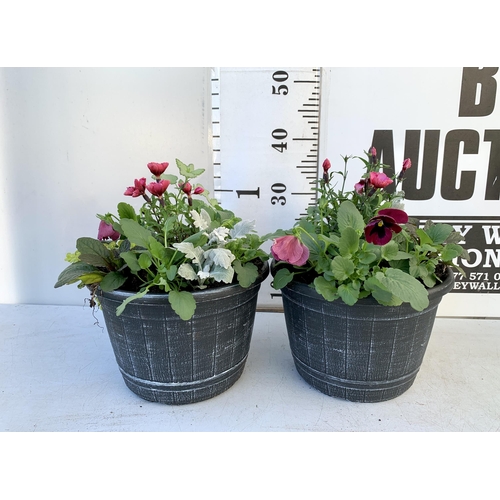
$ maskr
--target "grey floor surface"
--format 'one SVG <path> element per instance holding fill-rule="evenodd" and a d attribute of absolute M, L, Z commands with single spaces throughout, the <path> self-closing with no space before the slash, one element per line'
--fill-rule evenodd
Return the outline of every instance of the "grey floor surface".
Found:
<path fill-rule="evenodd" d="M 309 386 L 296 372 L 288 345 L 283 314 L 277 313 L 257 313 L 250 353 L 243 375 L 228 391 L 210 400 L 186 406 L 167 406 L 142 400 L 125 386 L 115 362 L 101 313 L 96 313 L 102 328 L 96 324 L 89 309 L 77 306 L 0 305 L 0 392 L 1 396 L 0 431 L 14 432 L 51 431 L 73 432 L 90 431 L 259 432 L 410 432 L 416 431 L 449 432 L 496 432 L 500 430 L 500 323 L 496 320 L 484 320 L 437 318 L 423 365 L 413 386 L 400 397 L 390 401 L 372 404 L 354 403 L 328 397 Z"/>

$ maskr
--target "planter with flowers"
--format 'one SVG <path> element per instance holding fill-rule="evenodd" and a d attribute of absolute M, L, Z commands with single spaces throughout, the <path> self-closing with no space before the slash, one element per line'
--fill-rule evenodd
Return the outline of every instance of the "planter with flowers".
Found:
<path fill-rule="evenodd" d="M 87 237 L 79 238 L 76 243 L 76 252 L 67 256 L 70 265 L 61 273 L 55 287 L 73 283 L 91 289 L 90 305 L 101 305 L 115 356 L 126 385 L 135 393 L 147 400 L 170 404 L 191 403 L 214 397 L 232 386 L 241 375 L 248 355 L 259 288 L 268 273 L 267 254 L 260 247 L 263 241 L 255 232 L 253 222 L 243 221 L 227 210 L 222 209 L 200 185 L 193 184 L 193 180 L 204 171 L 176 160 L 180 176 L 165 173 L 169 163 L 148 163 L 153 180 L 148 183 L 145 178 L 136 179 L 133 186 L 126 189 L 124 194 L 133 198 L 142 197 L 144 202 L 138 210 L 126 202 L 118 203 L 117 216 L 110 213 L 101 216 L 97 239 Z"/>
<path fill-rule="evenodd" d="M 271 250 L 274 260 L 272 267 L 274 289 L 281 289 L 290 345 L 297 371 L 312 386 L 328 395 L 360 402 L 379 402 L 397 397 L 411 386 L 420 368 L 434 323 L 437 308 L 442 297 L 453 288 L 453 267 L 457 257 L 468 259 L 467 253 L 459 244 L 461 237 L 450 225 L 412 220 L 403 209 L 404 193 L 398 189 L 411 162 L 406 158 L 400 173 L 392 178 L 387 177 L 373 147 L 362 160 L 366 171 L 352 191 L 345 192 L 348 157 L 344 158 L 344 170 L 330 173 L 331 163 L 326 159 L 323 164 L 323 176 L 317 184 L 317 204 L 289 230 L 276 232 Z M 339 190 L 333 182 L 336 173 L 343 183 Z M 392 194 L 386 187 L 394 184 Z"/>

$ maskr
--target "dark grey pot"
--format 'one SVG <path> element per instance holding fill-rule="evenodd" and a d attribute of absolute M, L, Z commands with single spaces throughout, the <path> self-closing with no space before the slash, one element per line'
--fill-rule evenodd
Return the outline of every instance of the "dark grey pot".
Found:
<path fill-rule="evenodd" d="M 453 273 L 449 270 L 444 282 L 429 290 L 429 306 L 422 312 L 416 311 L 407 303 L 396 307 L 382 306 L 371 297 L 360 300 L 352 307 L 339 300 L 328 302 L 311 287 L 300 283 L 291 283 L 282 290 L 284 310 L 290 345 L 297 371 L 311 385 L 327 395 L 357 402 L 379 402 L 395 398 L 405 392 L 413 383 L 421 366 L 433 326 L 438 306 L 443 296 L 452 289 L 454 281 Z"/>
<path fill-rule="evenodd" d="M 232 285 L 193 292 L 197 305 L 193 318 L 188 321 L 181 320 L 174 312 L 169 303 L 167 294 L 149 294 L 128 304 L 121 316 L 116 316 L 116 308 L 132 293 L 123 291 L 105 292 L 99 291 L 98 295 L 110 339 L 118 365 L 127 387 L 145 400 L 174 405 L 193 403 L 211 398 L 225 391 L 233 385 L 242 374 L 249 350 L 255 315 L 258 291 L 262 282 L 268 274 L 268 264 L 255 284 L 248 288 Z"/>

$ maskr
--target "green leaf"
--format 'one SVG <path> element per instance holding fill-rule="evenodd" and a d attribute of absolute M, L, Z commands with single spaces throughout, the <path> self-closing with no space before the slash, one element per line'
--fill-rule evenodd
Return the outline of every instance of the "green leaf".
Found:
<path fill-rule="evenodd" d="M 148 292 L 149 288 L 150 287 L 146 287 L 146 288 L 132 296 L 131 296 L 126 299 L 117 307 L 116 312 L 116 316 L 120 316 L 121 314 L 129 303 L 134 300 L 142 297 Z"/>
<path fill-rule="evenodd" d="M 77 240 L 76 245 L 77 249 L 80 253 L 79 259 L 83 262 L 98 267 L 107 267 L 110 255 L 110 251 L 106 247 L 103 242 L 93 238 L 87 237 L 83 237 L 78 239 Z"/>
<path fill-rule="evenodd" d="M 138 259 L 138 263 L 141 268 L 142 269 L 146 270 L 147 269 L 151 266 L 152 262 L 150 257 L 148 253 L 141 253 Z"/>
<path fill-rule="evenodd" d="M 339 242 L 339 249 L 341 256 L 346 257 L 350 256 L 356 253 L 359 247 L 359 235 L 352 227 L 347 227 L 341 232 L 341 236 Z"/>
<path fill-rule="evenodd" d="M 112 291 L 117 289 L 121 287 L 125 282 L 127 278 L 123 274 L 119 272 L 111 272 L 106 274 L 100 283 L 100 288 L 104 291 Z"/>
<path fill-rule="evenodd" d="M 422 245 L 427 244 L 432 245 L 433 243 L 432 239 L 427 234 L 423 229 L 419 228 L 417 228 L 416 231 L 418 237 L 419 237 L 421 246 Z"/>
<path fill-rule="evenodd" d="M 341 281 L 346 279 L 355 272 L 355 268 L 353 262 L 349 259 L 340 256 L 336 256 L 332 261 L 331 266 L 331 270 L 336 280 Z"/>
<path fill-rule="evenodd" d="M 461 246 L 457 244 L 447 244 L 444 248 L 441 255 L 441 259 L 445 262 L 450 262 L 455 258 L 461 255 L 463 250 Z"/>
<path fill-rule="evenodd" d="M 184 263 L 179 266 L 177 273 L 183 278 L 191 281 L 195 280 L 199 279 L 197 274 L 193 268 L 189 263 Z M 172 267 L 174 267 L 177 269 L 175 265 L 168 269 L 172 269 Z M 169 277 L 171 281 L 174 279 Z"/>
<path fill-rule="evenodd" d="M 381 247 L 381 257 L 387 261 L 397 259 L 399 251 L 399 249 L 398 245 L 395 241 L 391 240 L 390 242 L 386 244 Z"/>
<path fill-rule="evenodd" d="M 176 185 L 178 180 L 178 177 L 172 174 L 163 174 L 159 177 L 164 180 L 168 180 L 172 185 Z"/>
<path fill-rule="evenodd" d="M 283 269 L 278 270 L 274 277 L 272 284 L 273 288 L 276 289 L 281 289 L 283 288 L 289 283 L 293 280 L 294 274 L 287 269 L 285 268 L 281 268 Z"/>
<path fill-rule="evenodd" d="M 132 251 L 127 251 L 129 252 L 124 252 L 120 254 L 120 256 L 125 262 L 132 272 L 137 272 L 141 270 L 141 266 L 139 264 L 136 253 Z"/>
<path fill-rule="evenodd" d="M 149 239 L 153 234 L 148 230 L 142 226 L 136 221 L 131 219 L 121 219 L 120 222 L 123 234 L 133 243 L 142 247 L 146 248 L 148 247 Z"/>
<path fill-rule="evenodd" d="M 403 302 L 394 296 L 390 291 L 386 289 L 384 285 L 375 277 L 370 277 L 365 281 L 364 286 L 365 290 L 369 291 L 379 304 L 387 306 L 395 306 L 399 305 Z"/>
<path fill-rule="evenodd" d="M 174 280 L 178 270 L 178 267 L 175 265 L 171 265 L 166 271 L 167 278 L 169 281 L 173 281 Z"/>
<path fill-rule="evenodd" d="M 192 318 L 196 308 L 196 303 L 194 297 L 188 291 L 183 291 L 179 292 L 174 290 L 169 293 L 168 296 L 169 301 L 173 309 L 180 318 L 184 320 L 188 320 Z"/>
<path fill-rule="evenodd" d="M 323 296 L 327 301 L 331 301 L 336 300 L 339 296 L 337 288 L 334 283 L 326 280 L 323 276 L 318 276 L 313 282 L 316 292 Z"/>
<path fill-rule="evenodd" d="M 386 289 L 391 291 L 392 294 L 404 302 L 409 302 L 410 304 L 415 310 L 420 311 L 424 310 L 429 304 L 428 293 L 424 285 L 415 278 L 398 269 L 388 268 L 381 272 L 376 273 L 376 277 Z"/>
<path fill-rule="evenodd" d="M 87 264 L 83 262 L 77 262 L 73 263 L 67 267 L 59 274 L 58 279 L 53 288 L 58 288 L 64 285 L 74 283 L 80 279 L 80 276 L 96 271 L 95 267 L 91 265 Z"/>
<path fill-rule="evenodd" d="M 129 204 L 124 202 L 120 202 L 118 205 L 118 213 L 121 219 L 128 219 L 137 220 L 137 216 L 133 207 Z"/>
<path fill-rule="evenodd" d="M 450 235 L 454 230 L 452 226 L 448 224 L 444 224 L 440 223 L 441 224 L 436 224 L 429 227 L 426 231 L 427 235 L 431 238 L 434 244 L 440 244 L 444 242 Z"/>
<path fill-rule="evenodd" d="M 193 178 L 197 177 L 202 174 L 205 170 L 203 169 L 194 169 L 194 165 L 192 164 L 187 165 L 178 159 L 176 159 L 176 163 L 178 168 L 181 175 L 189 179 L 189 178 Z"/>
<path fill-rule="evenodd" d="M 341 233 L 348 227 L 350 227 L 356 231 L 359 232 L 363 231 L 365 227 L 365 223 L 363 218 L 361 214 L 356 207 L 351 201 L 345 201 L 340 204 L 338 211 L 337 219 Z"/>
<path fill-rule="evenodd" d="M 78 278 L 86 285 L 88 285 L 97 283 L 101 282 L 103 278 L 106 275 L 102 272 L 98 271 L 95 271 L 90 273 L 82 275 Z"/>
<path fill-rule="evenodd" d="M 343 301 L 348 305 L 354 305 L 357 301 L 359 297 L 359 283 L 357 286 L 353 283 L 349 283 L 347 284 L 343 284 L 338 287 L 338 293 Z"/>
<path fill-rule="evenodd" d="M 256 265 L 250 262 L 243 264 L 238 260 L 234 260 L 233 265 L 234 269 L 237 275 L 238 282 L 242 288 L 246 288 L 254 283 L 258 276 L 258 269 Z"/>

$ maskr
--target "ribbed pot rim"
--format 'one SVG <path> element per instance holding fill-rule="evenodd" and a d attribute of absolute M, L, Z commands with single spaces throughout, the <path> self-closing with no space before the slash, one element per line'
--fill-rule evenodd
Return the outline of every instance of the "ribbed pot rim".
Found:
<path fill-rule="evenodd" d="M 447 267 L 446 272 L 446 276 L 443 282 L 436 285 L 432 288 L 428 289 L 429 302 L 431 303 L 436 300 L 440 300 L 444 295 L 451 291 L 454 285 L 454 276 L 450 267 Z M 286 289 L 296 292 L 309 297 L 312 299 L 325 300 L 314 288 L 307 284 L 293 281 L 285 286 Z M 412 307 L 408 304 L 404 303 L 399 306 L 386 306 L 379 304 L 373 296 L 370 296 L 359 300 L 352 306 L 345 306 L 350 307 L 373 305 L 378 305 L 383 308 L 392 307 L 401 307 L 405 306 Z M 271 266 L 271 273 L 274 273 L 274 260 Z M 339 301 L 344 304 L 339 298 L 337 301 L 331 302 L 332 304 Z"/>
<path fill-rule="evenodd" d="M 238 283 L 200 290 L 195 290 L 191 292 L 197 303 L 209 301 L 230 295 L 235 295 L 239 293 L 244 293 L 260 285 L 267 277 L 269 273 L 269 263 L 265 261 L 262 271 L 254 283 L 246 288 L 241 287 Z M 133 301 L 134 304 L 161 303 L 168 301 L 168 293 L 147 293 L 146 295 Z M 129 297 L 134 295 L 138 292 L 124 291 L 126 290 L 102 291 L 99 287 L 97 295 L 110 299 L 123 301 Z"/>

